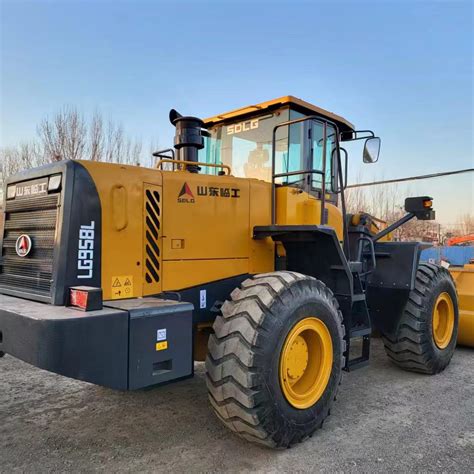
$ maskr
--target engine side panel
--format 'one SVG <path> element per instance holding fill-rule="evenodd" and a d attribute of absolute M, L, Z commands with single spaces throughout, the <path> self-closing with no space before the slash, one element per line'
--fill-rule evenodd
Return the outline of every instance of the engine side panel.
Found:
<path fill-rule="evenodd" d="M 269 240 L 262 242 L 252 241 L 251 230 L 253 222 L 270 222 L 270 185 L 261 181 L 242 179 L 233 177 L 183 173 L 163 173 L 164 198 L 163 203 L 163 267 L 165 271 L 163 282 L 163 290 L 168 291 L 185 288 L 242 274 L 272 271 L 274 263 L 273 243 Z"/>
<path fill-rule="evenodd" d="M 129 166 L 90 162 L 81 162 L 91 175 L 99 194 L 102 208 L 102 284 L 104 300 L 156 295 L 164 291 L 176 291 L 242 275 L 274 271 L 274 244 L 269 238 L 258 242 L 252 239 L 253 226 L 268 224 L 271 218 L 271 184 L 261 181 L 222 176 L 167 171 Z"/>
<path fill-rule="evenodd" d="M 81 161 L 82 165 L 88 170 L 96 186 L 100 199 L 102 211 L 102 239 L 101 243 L 102 265 L 102 286 L 104 300 L 136 297 L 144 295 L 144 222 L 145 218 L 144 207 L 144 183 L 149 183 L 160 187 L 162 183 L 162 173 L 157 170 L 133 166 Z M 80 190 L 75 190 L 74 199 L 80 199 Z M 154 289 L 158 294 L 161 290 L 161 284 L 157 284 Z"/>

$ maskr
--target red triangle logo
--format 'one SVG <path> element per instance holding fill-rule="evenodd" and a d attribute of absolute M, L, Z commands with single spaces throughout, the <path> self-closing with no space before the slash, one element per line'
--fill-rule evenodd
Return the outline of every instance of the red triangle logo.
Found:
<path fill-rule="evenodd" d="M 15 244 L 15 250 L 17 254 L 21 257 L 23 257 L 27 255 L 30 251 L 32 247 L 32 243 L 30 237 L 27 235 L 20 235 L 17 240 Z"/>
<path fill-rule="evenodd" d="M 28 247 L 28 242 L 26 238 L 26 237 L 23 236 L 20 241 L 19 245 L 19 249 L 24 250 L 26 250 Z"/>
<path fill-rule="evenodd" d="M 188 184 L 185 182 L 182 187 L 178 197 L 179 198 L 185 195 L 189 196 L 190 198 L 194 199 L 194 196 Z"/>

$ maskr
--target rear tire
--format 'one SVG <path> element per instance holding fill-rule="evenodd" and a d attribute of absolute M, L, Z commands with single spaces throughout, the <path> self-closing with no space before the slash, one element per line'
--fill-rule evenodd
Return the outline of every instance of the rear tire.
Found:
<path fill-rule="evenodd" d="M 210 337 L 206 361 L 208 390 L 210 402 L 217 416 L 228 428 L 247 440 L 275 448 L 286 448 L 305 439 L 321 426 L 328 415 L 341 379 L 345 348 L 343 320 L 337 301 L 330 290 L 321 282 L 311 277 L 293 272 L 284 271 L 258 275 L 243 282 L 241 286 L 232 292 L 231 299 L 222 306 L 222 316 L 217 317 L 213 327 L 215 332 Z M 297 408 L 291 404 L 291 397 L 285 396 L 282 374 L 281 354 L 285 354 L 294 376 L 303 379 L 301 375 L 312 362 L 319 359 L 310 355 L 320 353 L 308 351 L 309 358 L 301 357 L 303 342 L 299 339 L 292 353 L 288 346 L 290 340 L 300 337 L 295 332 L 306 320 L 324 326 L 329 339 L 330 363 L 326 379 L 320 387 L 322 394 L 305 400 L 312 404 L 308 407 Z M 313 344 L 310 337 L 307 349 Z M 325 359 L 322 351 L 321 360 Z"/>
<path fill-rule="evenodd" d="M 415 288 L 411 291 L 400 321 L 398 332 L 394 338 L 382 335 L 387 356 L 397 365 L 406 370 L 429 374 L 437 374 L 446 368 L 452 358 L 456 344 L 458 328 L 458 309 L 456 289 L 450 274 L 445 268 L 436 265 L 423 263 L 419 265 L 416 276 Z M 439 311 L 442 315 L 443 321 L 440 321 Z"/>

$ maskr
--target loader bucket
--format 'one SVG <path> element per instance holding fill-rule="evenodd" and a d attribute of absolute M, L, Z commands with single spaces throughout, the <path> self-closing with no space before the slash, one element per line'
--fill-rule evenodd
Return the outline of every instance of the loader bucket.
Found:
<path fill-rule="evenodd" d="M 474 264 L 469 264 L 462 267 L 450 267 L 449 270 L 456 284 L 458 294 L 459 314 L 459 326 L 457 344 L 474 347 Z"/>

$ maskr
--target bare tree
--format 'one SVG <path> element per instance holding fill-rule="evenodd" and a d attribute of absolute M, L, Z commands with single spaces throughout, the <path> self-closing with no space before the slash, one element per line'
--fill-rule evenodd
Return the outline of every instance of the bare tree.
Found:
<path fill-rule="evenodd" d="M 61 159 L 76 159 L 85 158 L 85 153 L 87 138 L 87 127 L 83 116 L 79 113 L 77 109 L 72 107 L 65 107 L 57 113 L 52 120 L 46 118 L 40 124 L 37 131 L 48 161 L 57 161 Z"/>
<path fill-rule="evenodd" d="M 103 160 L 105 144 L 104 129 L 103 119 L 100 113 L 96 111 L 93 116 L 89 128 L 89 149 L 88 151 L 90 161 L 101 161 Z"/>
<path fill-rule="evenodd" d="M 44 118 L 37 127 L 37 139 L 30 142 L 21 143 L 14 147 L 7 147 L 0 149 L 1 166 L 0 171 L 0 190 L 3 189 L 3 181 L 9 176 L 19 171 L 46 163 L 67 159 L 78 159 L 134 165 L 138 165 L 144 161 L 142 154 L 142 142 L 127 136 L 122 125 L 110 120 L 106 123 L 101 113 L 96 110 L 89 121 L 74 107 L 64 107 L 51 118 Z M 150 163 L 149 157 L 145 162 Z"/>
<path fill-rule="evenodd" d="M 24 142 L 15 147 L 5 147 L 0 150 L 1 161 L 2 165 L 1 170 L 2 174 L 5 178 L 10 175 L 29 168 L 40 165 L 44 163 L 41 147 L 35 142 Z"/>
<path fill-rule="evenodd" d="M 366 212 L 379 219 L 389 224 L 396 221 L 405 214 L 404 207 L 404 199 L 413 194 L 408 186 L 401 187 L 391 184 L 377 185 L 378 186 L 349 188 L 346 192 L 347 208 L 350 213 Z M 421 221 L 414 219 L 395 230 L 392 235 L 393 239 L 402 241 L 409 240 L 420 240 L 432 242 L 442 242 L 442 237 L 439 224 L 434 221 Z"/>
<path fill-rule="evenodd" d="M 458 223 L 458 229 L 459 235 L 461 235 L 474 234 L 474 215 L 467 213 L 465 213 L 459 218 Z"/>
<path fill-rule="evenodd" d="M 140 159 L 142 148 L 141 142 L 130 140 L 132 139 L 127 139 L 125 145 L 125 151 L 124 156 L 126 164 L 135 165 L 140 165 Z"/>
<path fill-rule="evenodd" d="M 349 212 L 353 213 L 362 212 L 367 212 L 382 220 L 388 220 L 392 219 L 394 215 L 398 213 L 403 204 L 404 197 L 408 194 L 407 190 L 403 190 L 392 185 L 379 185 L 381 186 L 349 188 L 346 192 L 346 206 Z"/>
<path fill-rule="evenodd" d="M 48 161 L 55 161 L 59 159 L 88 159 L 94 161 L 103 161 L 111 163 L 117 163 L 139 165 L 141 160 L 142 145 L 140 141 L 132 139 L 126 136 L 123 126 L 110 120 L 105 125 L 102 115 L 96 110 L 88 124 L 84 118 L 76 109 L 68 107 L 58 112 L 53 119 L 44 119 L 38 128 L 38 133 Z"/>
<path fill-rule="evenodd" d="M 364 211 L 367 212 L 368 206 L 367 197 L 364 188 L 360 187 L 346 189 L 345 193 L 346 205 L 347 211 L 353 214 Z M 362 181 L 362 176 L 359 174 L 356 179 L 356 183 Z"/>

